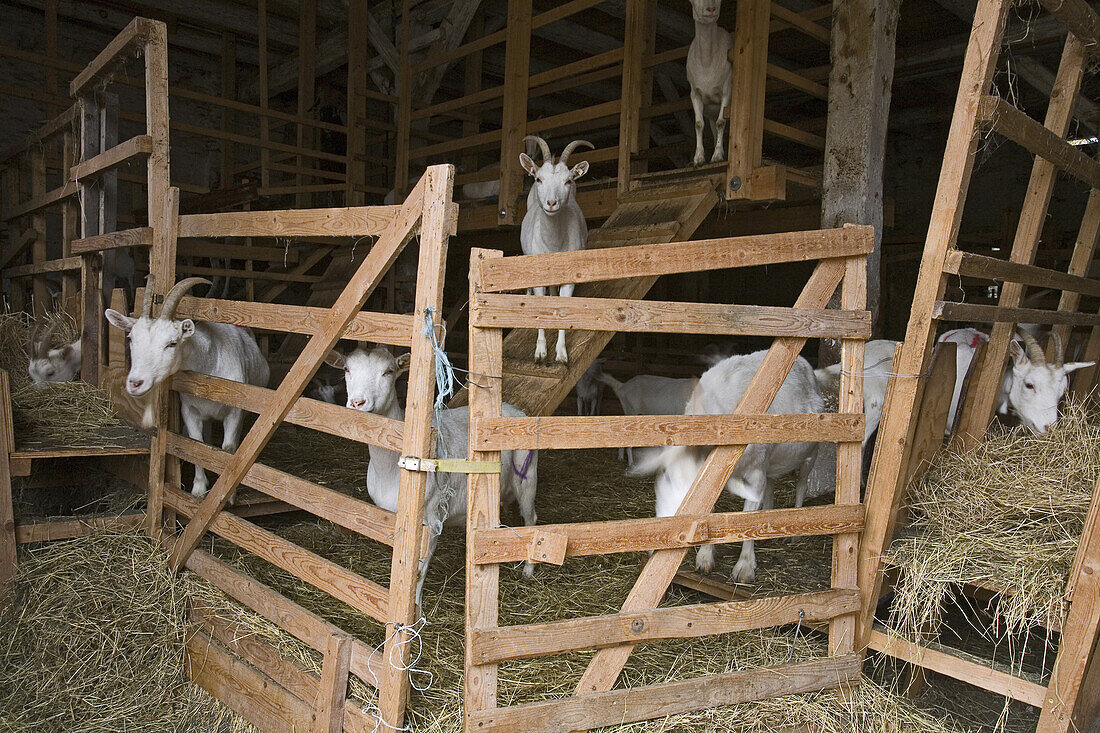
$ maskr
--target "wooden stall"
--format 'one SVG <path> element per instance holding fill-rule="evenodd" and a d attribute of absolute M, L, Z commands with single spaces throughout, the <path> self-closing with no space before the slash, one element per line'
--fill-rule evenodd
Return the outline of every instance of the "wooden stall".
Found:
<path fill-rule="evenodd" d="M 1081 729 L 1094 713 L 1095 690 L 1086 694 L 1081 686 L 1100 626 L 1100 587 L 1098 583 L 1100 484 L 1096 490 L 1068 584 L 1069 609 L 1062 625 L 1057 658 L 1048 684 L 967 657 L 947 647 L 893 642 L 874 626 L 873 614 L 881 585 L 884 556 L 893 535 L 898 508 L 903 501 L 918 436 L 916 407 L 930 388 L 929 365 L 937 325 L 946 321 L 993 322 L 992 335 L 971 375 L 955 439 L 963 449 L 977 445 L 986 434 L 1000 389 L 1010 340 L 1019 322 L 1049 324 L 1067 343 L 1074 328 L 1085 343 L 1085 359 L 1100 356 L 1100 316 L 1083 308 L 1082 298 L 1100 294 L 1100 283 L 1088 276 L 1100 229 L 1100 164 L 1067 142 L 1071 116 L 1098 37 L 1100 18 L 1084 1 L 1041 2 L 1068 33 L 1043 123 L 1038 122 L 996 94 L 993 87 L 1010 1 L 982 0 L 978 4 L 963 70 L 906 336 L 893 370 L 895 376 L 883 415 L 867 496 L 868 514 L 860 554 L 860 590 L 864 594 L 859 646 L 883 650 L 904 660 L 1040 708 L 1039 732 Z M 1035 156 L 1026 194 L 1007 260 L 960 250 L 958 236 L 978 147 L 987 134 L 1006 138 Z M 1041 249 L 1041 237 L 1054 187 L 1060 176 L 1086 185 L 1090 195 L 1066 271 L 1033 265 Z M 949 278 L 975 278 L 1003 284 L 995 304 L 953 302 L 944 298 Z M 1027 288 L 1045 288 L 1062 293 L 1055 304 L 1046 309 L 1022 302 Z M 1086 392 L 1093 386 L 1095 369 L 1077 373 L 1073 387 Z"/>
<path fill-rule="evenodd" d="M 842 338 L 844 375 L 862 372 L 864 340 L 870 336 L 870 318 L 865 309 L 866 255 L 874 245 L 871 227 L 847 227 L 792 236 L 775 235 L 627 246 L 601 250 L 503 258 L 499 252 L 477 249 L 471 255 L 470 306 L 471 373 L 488 376 L 470 387 L 470 459 L 499 461 L 502 450 L 681 445 L 715 446 L 675 516 L 654 519 L 558 524 L 513 529 L 500 527 L 500 476 L 470 476 L 468 493 L 465 731 L 583 730 L 782 695 L 858 684 L 856 559 L 863 514 L 860 493 L 861 442 L 863 437 L 862 388 L 854 376 L 844 376 L 838 414 L 765 415 L 808 338 Z M 766 336 L 775 339 L 733 415 L 560 417 L 502 418 L 502 381 L 504 328 L 612 332 L 620 330 Z M 816 593 L 681 607 L 657 608 L 690 546 L 812 534 L 834 536 L 832 588 Z M 830 657 L 793 666 L 734 673 L 612 691 L 635 644 L 724 633 L 793 623 L 828 622 Z M 653 550 L 619 614 L 522 626 L 499 626 L 499 565 L 521 559 L 561 564 L 569 557 Z M 557 284 L 570 277 L 595 282 L 631 276 L 635 281 L 664 275 L 795 261 L 818 261 L 794 308 L 646 301 L 635 297 L 566 299 L 510 294 L 530 287 Z M 710 513 L 748 443 L 836 442 L 843 460 L 838 461 L 836 503 L 829 506 L 744 513 Z M 597 649 L 573 696 L 507 708 L 497 708 L 497 667 L 502 661 Z M 841 310 L 823 310 L 839 286 Z"/>

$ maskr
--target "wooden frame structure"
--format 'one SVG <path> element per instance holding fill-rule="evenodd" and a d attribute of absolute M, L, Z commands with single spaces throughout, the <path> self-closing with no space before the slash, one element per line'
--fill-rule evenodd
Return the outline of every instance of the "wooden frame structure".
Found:
<path fill-rule="evenodd" d="M 820 133 L 766 117 L 765 99 L 768 88 L 826 101 L 829 66 L 794 71 L 768 59 L 768 40 L 771 33 L 791 29 L 829 47 L 829 30 L 817 22 L 830 16 L 829 4 L 798 14 L 768 0 L 739 2 L 733 48 L 734 84 L 738 90 L 729 118 L 729 160 L 681 169 L 654 169 L 658 160 L 691 152 L 688 145 L 651 146 L 651 120 L 680 114 L 694 138 L 694 129 L 686 120 L 691 108 L 687 97 L 655 104 L 656 71 L 665 64 L 682 64 L 689 47 L 657 48 L 657 0 L 632 0 L 605 10 L 621 20 L 621 45 L 573 62 L 536 72 L 532 68 L 532 46 L 535 32 L 556 24 L 584 28 L 579 15 L 599 6 L 605 0 L 575 0 L 535 14 L 529 2 L 509 0 L 506 26 L 493 32 L 473 34 L 468 41 L 408 64 L 409 26 L 403 25 L 401 89 L 419 89 L 423 79 L 461 60 L 467 66 L 466 87 L 461 96 L 443 101 L 415 99 L 405 92 L 399 97 L 396 190 L 403 191 L 413 170 L 427 162 L 444 159 L 469 161 L 468 167 L 495 160 L 499 167 L 487 166 L 456 175 L 456 184 L 499 181 L 498 202 L 469 208 L 460 222 L 461 230 L 519 224 L 523 214 L 523 171 L 516 163 L 526 134 L 562 138 L 598 135 L 619 141 L 572 157 L 606 168 L 612 183 L 582 182 L 577 196 L 587 216 L 600 217 L 613 211 L 617 198 L 645 184 L 708 178 L 731 200 L 785 200 L 789 183 L 812 190 L 820 187 L 820 167 L 783 166 L 763 159 L 763 140 L 767 134 L 813 151 L 824 151 L 825 141 Z M 530 119 L 529 103 L 537 97 L 588 84 L 611 84 L 620 83 L 620 96 L 538 119 Z M 480 60 L 486 50 L 503 44 L 505 61 L 504 82 L 484 88 Z M 461 137 L 431 129 L 433 121 L 462 120 Z M 603 36 L 600 47 L 617 44 Z M 410 2 L 405 2 L 403 13 L 408 17 Z"/>
<path fill-rule="evenodd" d="M 1100 37 L 1100 19 L 1086 3 L 1076 0 L 1041 2 L 1069 32 L 1043 124 L 991 93 L 1010 1 L 980 0 L 975 15 L 906 336 L 894 365 L 895 378 L 885 407 L 867 495 L 868 514 L 860 555 L 860 590 L 864 594 L 860 644 L 1041 708 L 1038 732 L 1066 731 L 1085 724 L 1097 714 L 1096 670 L 1090 674 L 1090 694 L 1082 686 L 1100 626 L 1100 483 L 1096 492 L 1067 587 L 1070 602 L 1050 682 L 1046 684 L 960 657 L 946 648 L 894 642 L 873 627 L 873 613 L 882 580 L 882 566 L 907 482 L 916 432 L 915 406 L 920 403 L 938 321 L 994 321 L 991 337 L 973 371 L 956 438 L 963 448 L 981 441 L 992 418 L 1010 340 L 1018 321 L 1051 324 L 1066 342 L 1072 327 L 1091 327 L 1085 359 L 1100 356 L 1100 315 L 1081 311 L 1081 296 L 1100 295 L 1100 283 L 1087 277 L 1100 230 L 1100 164 L 1071 146 L 1065 139 L 1085 68 Z M 976 150 L 986 130 L 1007 138 L 1036 156 L 1008 261 L 957 250 L 958 232 L 966 201 Z M 1033 266 L 1052 193 L 1059 172 L 1087 185 L 1091 192 L 1067 272 Z M 955 303 L 943 300 L 948 276 L 966 276 L 1004 282 L 997 305 Z M 1041 287 L 1063 292 L 1055 310 L 1021 307 L 1025 287 Z M 1083 370 L 1074 381 L 1078 387 L 1090 385 L 1094 375 Z"/>
<path fill-rule="evenodd" d="M 176 374 L 161 396 L 166 401 L 171 391 L 205 397 L 258 415 L 233 455 L 173 432 L 162 404 L 150 462 L 149 531 L 170 546 L 172 568 L 189 568 L 326 657 L 320 680 L 256 639 L 240 639 L 220 620 L 200 613 L 195 619 L 201 630 L 191 647 L 190 668 L 193 679 L 261 729 L 289 730 L 314 714 L 315 730 L 371 730 L 375 715 L 346 700 L 349 671 L 378 691 L 378 716 L 386 726 L 401 727 L 409 688 L 407 636 L 418 615 L 414 600 L 418 567 L 426 549 L 423 522 L 424 473 L 404 470 L 401 478 L 399 507 L 396 513 L 256 462 L 277 427 L 285 422 L 424 458 L 433 453 L 434 354 L 429 340 L 421 335 L 427 313 L 438 324 L 448 238 L 453 235 L 457 212 L 449 201 L 454 171 L 449 165 L 430 168 L 402 205 L 173 216 L 167 253 L 173 258 L 176 239 L 210 233 L 231 237 L 379 237 L 331 309 L 187 297 L 179 305 L 176 316 L 309 336 L 306 345 L 277 389 L 266 389 L 193 373 Z M 343 338 L 412 349 L 406 420 L 401 422 L 300 396 L 328 352 Z M 241 484 L 393 548 L 390 583 L 388 589 L 224 510 L 229 495 Z M 378 652 L 196 547 L 208 530 L 338 599 L 386 626 L 386 643 Z M 416 315 L 363 312 L 361 307 L 413 236 L 420 238 Z M 201 503 L 179 489 L 179 460 L 201 465 L 220 476 Z M 185 519 L 183 532 L 174 534 L 176 516 Z"/>
<path fill-rule="evenodd" d="M 864 341 L 871 333 L 865 305 L 866 257 L 875 239 L 869 226 L 810 232 L 817 246 L 807 247 L 803 238 L 780 235 L 628 246 L 583 252 L 502 258 L 498 251 L 473 250 L 470 268 L 470 371 L 480 375 L 502 374 L 504 328 L 562 328 L 604 331 L 693 332 L 776 337 L 733 415 L 502 418 L 502 380 L 490 377 L 470 390 L 470 459 L 499 460 L 501 450 L 612 447 L 630 445 L 716 445 L 674 517 L 513 528 L 500 527 L 500 476 L 470 475 L 468 491 L 465 731 L 568 731 L 583 730 L 792 693 L 858 684 L 856 560 L 864 507 L 860 503 L 861 440 L 863 435 L 862 388 L 854 376 L 843 377 L 839 415 L 765 415 L 808 338 L 842 338 L 844 375 L 862 372 Z M 692 606 L 656 609 L 690 546 L 805 535 L 834 535 L 832 589 L 817 593 Z M 636 688 L 612 690 L 636 643 L 701 636 L 794 623 L 800 618 L 829 623 L 829 658 L 779 668 L 726 674 Z M 620 614 L 511 627 L 498 625 L 500 563 L 528 559 L 560 565 L 567 557 L 653 550 Z M 564 299 L 508 294 L 528 287 L 558 284 L 580 272 L 587 281 L 658 275 L 820 259 L 793 308 L 656 302 L 633 299 Z M 711 515 L 715 503 L 748 444 L 788 441 L 837 442 L 842 460 L 838 461 L 836 503 L 832 506 Z M 584 650 L 597 649 L 573 696 L 507 708 L 497 708 L 497 666 L 502 661 Z M 842 311 L 823 310 L 839 286 Z"/>

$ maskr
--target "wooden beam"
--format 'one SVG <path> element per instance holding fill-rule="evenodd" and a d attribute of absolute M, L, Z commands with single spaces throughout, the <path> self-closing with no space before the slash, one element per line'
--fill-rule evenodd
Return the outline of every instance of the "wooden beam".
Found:
<path fill-rule="evenodd" d="M 1075 326 L 1091 326 L 1100 325 L 1100 314 L 1090 313 L 1072 313 L 1025 308 L 1013 308 L 1005 306 L 971 304 L 942 301 L 937 301 L 933 312 L 938 319 L 955 321 L 1011 324 L 1012 329 L 1019 323 L 1055 324 Z M 997 368 L 1001 368 L 1002 361 Z"/>
<path fill-rule="evenodd" d="M 1094 296 L 1100 296 L 1100 281 L 1087 277 L 1069 274 L 1056 270 L 974 254 L 953 249 L 947 256 L 945 272 L 958 275 L 1001 281 L 1008 281 L 1038 287 L 1069 291 Z"/>
<path fill-rule="evenodd" d="M 505 52 L 504 92 L 501 129 L 497 133 L 501 142 L 500 153 L 501 167 L 500 189 L 498 195 L 498 225 L 514 225 L 520 222 L 515 205 L 521 194 L 524 172 L 519 165 L 519 156 L 526 149 L 522 139 L 526 134 L 535 132 L 528 124 L 528 97 L 530 66 L 530 47 L 532 24 L 532 4 L 527 0 L 508 0 L 507 38 Z"/>
<path fill-rule="evenodd" d="M 74 181 L 80 181 L 114 169 L 120 166 L 124 165 L 137 158 L 151 154 L 153 147 L 152 138 L 148 135 L 138 135 L 72 167 L 69 172 L 69 180 Z"/>
<path fill-rule="evenodd" d="M 72 252 L 77 255 L 82 254 L 120 248 L 152 246 L 153 232 L 152 227 L 139 227 L 134 229 L 122 230 L 72 240 Z"/>
<path fill-rule="evenodd" d="M 163 30 L 164 24 L 160 22 L 141 17 L 136 17 L 70 82 L 69 93 L 74 99 L 84 96 L 92 84 L 111 72 L 129 57 L 129 51 L 145 44 L 149 38 L 156 35 L 158 24 Z"/>
<path fill-rule="evenodd" d="M 397 206 L 370 206 L 345 208 L 226 212 L 211 214 L 194 214 L 180 216 L 180 237 L 355 237 L 378 236 L 390 229 L 401 208 Z"/>
<path fill-rule="evenodd" d="M 77 271 L 81 268 L 82 260 L 79 255 L 65 258 L 20 266 L 6 268 L 2 275 L 7 278 L 17 278 L 38 275 L 53 272 Z"/>
<path fill-rule="evenodd" d="M 1060 23 L 1090 49 L 1095 49 L 1100 42 L 1100 19 L 1095 12 L 1085 0 L 1039 0 L 1045 9 L 1057 18 Z"/>
<path fill-rule="evenodd" d="M 313 733 L 343 733 L 351 651 L 351 637 L 342 634 L 338 635 L 330 635 L 325 652 L 320 682 L 314 707 L 315 712 Z"/>

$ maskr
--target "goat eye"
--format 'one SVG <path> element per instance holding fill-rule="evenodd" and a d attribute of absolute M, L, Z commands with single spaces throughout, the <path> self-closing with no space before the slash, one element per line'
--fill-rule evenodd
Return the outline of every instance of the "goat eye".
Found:
<path fill-rule="evenodd" d="M 167 344 L 165 348 L 174 348 L 178 346 L 178 342 L 176 341 L 172 341 Z"/>
<path fill-rule="evenodd" d="M 542 179 L 541 177 L 537 177 L 536 180 L 537 183 L 542 183 Z"/>
<path fill-rule="evenodd" d="M 1025 382 L 1025 388 L 1029 389 L 1030 390 L 1034 390 L 1034 384 L 1030 382 Z"/>
<path fill-rule="evenodd" d="M 383 376 L 390 376 L 394 374 L 394 370 L 392 369 L 387 369 L 383 372 Z"/>
<path fill-rule="evenodd" d="M 350 373 L 350 369 L 347 367 L 346 367 L 342 370 L 346 373 Z"/>

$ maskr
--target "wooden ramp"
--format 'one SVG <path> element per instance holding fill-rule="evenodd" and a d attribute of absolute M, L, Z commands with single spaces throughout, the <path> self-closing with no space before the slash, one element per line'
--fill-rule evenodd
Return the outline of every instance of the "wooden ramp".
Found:
<path fill-rule="evenodd" d="M 713 181 L 703 180 L 642 188 L 620 197 L 617 207 L 601 227 L 589 233 L 588 249 L 638 244 L 646 244 L 688 240 L 719 201 Z M 504 363 L 503 388 L 504 400 L 531 416 L 552 414 L 614 335 L 609 332 L 571 331 L 567 334 L 569 364 L 548 361 L 540 363 L 534 361 L 536 330 L 513 329 L 503 342 Z M 641 299 L 656 282 L 655 276 L 580 284 L 573 295 L 580 297 Z M 552 355 L 557 334 L 547 334 L 548 346 Z M 467 403 L 464 391 L 455 397 L 454 405 Z"/>

